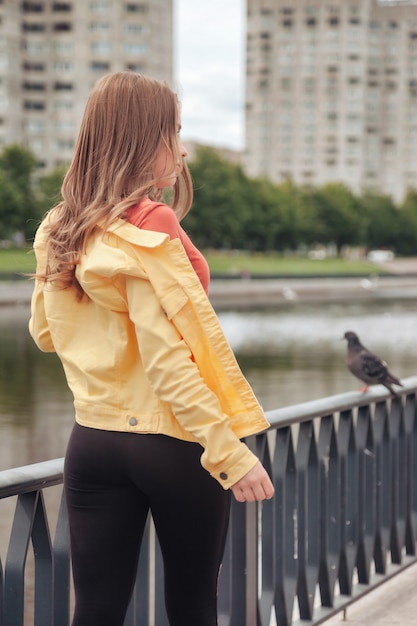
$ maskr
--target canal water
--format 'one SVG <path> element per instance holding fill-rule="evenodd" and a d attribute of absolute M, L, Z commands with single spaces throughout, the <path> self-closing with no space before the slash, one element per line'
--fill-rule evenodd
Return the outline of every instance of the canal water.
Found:
<path fill-rule="evenodd" d="M 341 304 L 296 304 L 290 307 L 246 312 L 228 311 L 219 314 L 221 324 L 243 370 L 265 410 L 272 409 L 357 389 L 361 384 L 346 370 L 345 361 L 346 343 L 342 338 L 346 330 L 356 331 L 364 344 L 386 360 L 394 374 L 401 378 L 417 375 L 417 366 L 415 337 L 417 327 L 416 300 L 406 300 L 401 302 L 385 301 L 375 303 Z M 41 353 L 34 344 L 27 330 L 29 311 L 28 306 L 0 308 L 0 470 L 64 456 L 67 439 L 73 423 L 72 399 L 66 385 L 60 363 L 55 355 Z"/>

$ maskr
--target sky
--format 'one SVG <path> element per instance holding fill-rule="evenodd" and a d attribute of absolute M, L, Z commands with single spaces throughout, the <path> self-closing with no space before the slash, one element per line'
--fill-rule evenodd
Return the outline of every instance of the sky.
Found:
<path fill-rule="evenodd" d="M 176 87 L 181 104 L 182 122 L 182 137 L 183 141 L 192 140 L 205 144 L 226 147 L 239 150 L 244 148 L 244 108 L 245 0 L 174 0 L 175 22 L 175 73 Z"/>

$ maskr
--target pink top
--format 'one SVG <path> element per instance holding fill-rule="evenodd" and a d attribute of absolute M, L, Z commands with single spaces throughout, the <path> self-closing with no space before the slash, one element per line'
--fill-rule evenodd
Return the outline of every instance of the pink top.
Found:
<path fill-rule="evenodd" d="M 171 207 L 163 203 L 158 203 L 145 198 L 136 205 L 128 210 L 128 221 L 139 228 L 168 234 L 171 239 L 180 239 L 187 255 L 206 292 L 208 292 L 210 278 L 209 267 L 204 257 L 201 253 L 194 245 L 181 226 L 176 215 Z"/>

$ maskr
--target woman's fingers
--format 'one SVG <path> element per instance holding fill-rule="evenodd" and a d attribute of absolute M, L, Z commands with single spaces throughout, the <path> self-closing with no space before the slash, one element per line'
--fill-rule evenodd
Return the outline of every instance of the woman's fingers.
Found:
<path fill-rule="evenodd" d="M 241 479 L 231 487 L 233 494 L 237 501 L 242 502 L 246 502 L 261 501 L 265 499 L 270 499 L 274 494 L 274 488 L 270 479 L 266 471 L 258 460 L 258 463 Z"/>

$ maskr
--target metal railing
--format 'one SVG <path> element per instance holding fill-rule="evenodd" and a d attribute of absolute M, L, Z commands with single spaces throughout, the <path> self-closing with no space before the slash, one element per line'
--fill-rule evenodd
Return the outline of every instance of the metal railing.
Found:
<path fill-rule="evenodd" d="M 417 515 L 417 381 L 416 377 L 405 380 L 399 398 L 392 398 L 386 389 L 378 386 L 365 394 L 353 392 L 268 412 L 271 429 L 247 441 L 256 451 L 274 480 L 276 497 L 261 504 L 232 504 L 232 515 L 219 587 L 219 626 L 281 626 L 319 624 L 398 572 L 416 561 Z M 33 547 L 34 565 L 33 622 L 35 626 L 69 626 L 71 604 L 69 542 L 65 502 L 61 501 L 53 541 L 43 494 L 47 488 L 62 483 L 63 459 L 0 472 L 0 498 L 17 497 L 4 571 L 0 561 L 0 626 L 19 626 L 24 624 L 26 564 L 30 543 Z M 138 580 L 124 626 L 168 626 L 163 600 L 163 561 L 152 527 L 148 522 L 138 569 Z"/>

